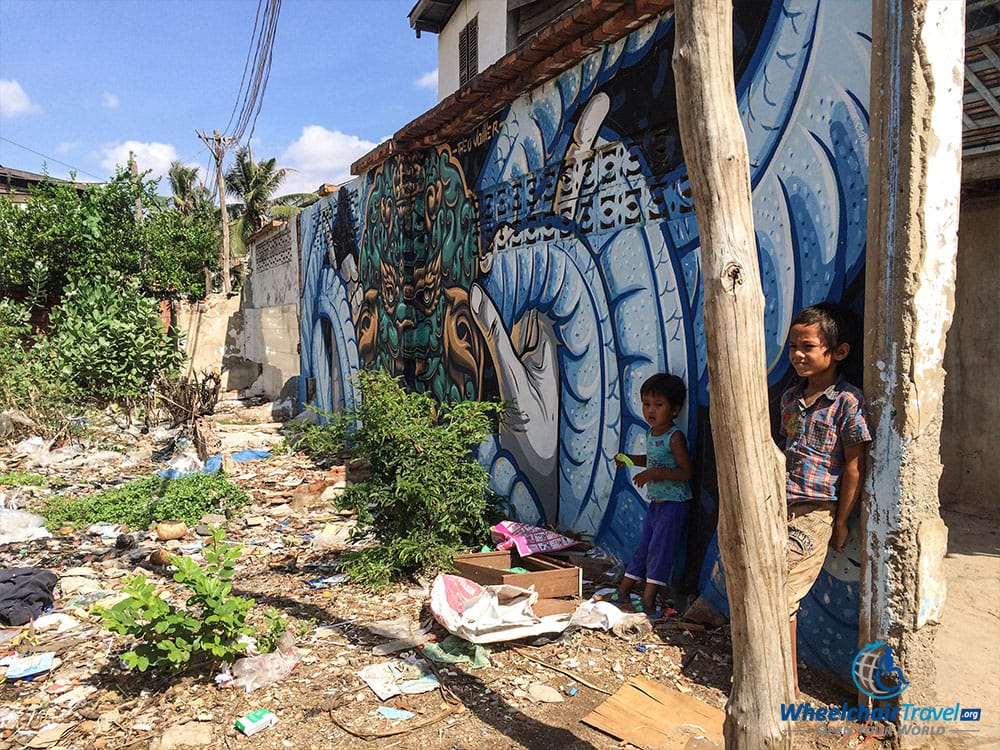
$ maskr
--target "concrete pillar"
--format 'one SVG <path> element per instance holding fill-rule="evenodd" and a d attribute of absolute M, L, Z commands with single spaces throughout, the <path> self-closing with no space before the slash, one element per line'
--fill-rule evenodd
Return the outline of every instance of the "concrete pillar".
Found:
<path fill-rule="evenodd" d="M 886 640 L 910 685 L 894 702 L 933 705 L 935 680 L 933 650 L 935 625 L 944 606 L 945 586 L 942 564 L 948 533 L 939 515 L 938 486 L 941 470 L 939 451 L 944 380 L 943 355 L 953 312 L 960 186 L 964 27 L 964 3 L 951 0 L 873 0 L 870 173 L 866 286 L 865 382 L 873 433 L 863 510 L 865 541 L 862 564 L 860 645 Z M 922 738 L 903 736 L 895 740 L 900 747 L 919 747 Z"/>

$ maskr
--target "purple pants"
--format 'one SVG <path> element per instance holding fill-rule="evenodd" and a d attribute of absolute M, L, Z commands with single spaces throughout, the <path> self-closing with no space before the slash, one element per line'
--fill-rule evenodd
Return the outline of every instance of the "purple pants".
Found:
<path fill-rule="evenodd" d="M 644 522 L 640 539 L 632 559 L 625 571 L 625 576 L 637 580 L 645 579 L 647 583 L 666 585 L 671 582 L 675 553 L 683 541 L 690 502 L 676 502 L 664 501 L 650 503 Z"/>

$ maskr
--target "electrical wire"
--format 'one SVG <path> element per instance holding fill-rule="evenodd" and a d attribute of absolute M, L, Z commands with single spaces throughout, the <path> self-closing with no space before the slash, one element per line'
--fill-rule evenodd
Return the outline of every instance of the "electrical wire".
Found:
<path fill-rule="evenodd" d="M 23 149 L 43 158 L 69 168 L 75 172 L 89 176 L 100 182 L 104 182 L 105 178 L 99 177 L 58 159 L 52 157 L 16 142 L 6 137 L 0 136 L 1 140 Z"/>

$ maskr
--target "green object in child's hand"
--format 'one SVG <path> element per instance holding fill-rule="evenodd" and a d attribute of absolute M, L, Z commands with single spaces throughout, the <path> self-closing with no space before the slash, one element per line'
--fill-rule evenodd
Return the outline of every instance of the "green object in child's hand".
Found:
<path fill-rule="evenodd" d="M 626 466 L 631 467 L 635 465 L 632 459 L 626 454 L 622 453 L 618 453 L 614 458 Z"/>

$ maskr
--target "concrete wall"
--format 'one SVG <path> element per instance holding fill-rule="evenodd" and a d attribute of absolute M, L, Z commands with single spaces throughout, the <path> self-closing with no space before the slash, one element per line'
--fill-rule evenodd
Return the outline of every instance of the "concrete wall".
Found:
<path fill-rule="evenodd" d="M 478 72 L 483 71 L 506 54 L 507 22 L 506 0 L 462 0 L 449 21 L 438 37 L 438 97 L 439 101 L 459 89 L 459 56 L 458 49 L 460 32 L 478 14 Z"/>
<path fill-rule="evenodd" d="M 243 301 L 244 331 L 243 357 L 258 367 L 258 376 L 244 388 L 243 396 L 260 397 L 275 401 L 293 398 L 299 370 L 298 336 L 299 332 L 299 255 L 295 221 L 277 227 L 255 239 L 250 248 L 248 265 L 249 271 L 242 294 Z"/>
<path fill-rule="evenodd" d="M 685 580 L 693 585 L 704 560 L 700 587 L 719 607 L 726 607 L 724 581 L 712 540 L 717 512 L 710 430 L 698 231 L 680 145 L 671 62 L 674 22 L 667 14 L 530 92 L 461 138 L 422 152 L 395 156 L 300 215 L 303 279 L 301 368 L 319 409 L 333 412 L 354 400 L 351 376 L 359 368 L 382 368 L 440 399 L 515 399 L 525 420 L 503 428 L 479 449 L 496 491 L 510 498 L 520 520 L 591 534 L 598 544 L 623 558 L 632 554 L 648 504 L 627 470 L 615 471 L 615 452 L 645 452 L 639 385 L 655 372 L 669 371 L 685 379 L 689 398 L 679 418 L 695 458 L 695 501 Z M 870 29 L 871 7 L 867 1 L 774 0 L 770 8 L 743 1 L 734 7 L 737 96 L 750 151 L 755 223 L 764 292 L 769 397 L 775 401 L 793 377 L 784 344 L 790 319 L 799 308 L 830 298 L 860 304 L 866 238 Z M 808 661 L 846 676 L 857 644 L 859 558 L 856 527 L 851 548 L 831 557 L 800 617 L 800 654 Z M 678 550 L 677 571 L 684 569 L 684 550 Z"/>
<path fill-rule="evenodd" d="M 996 519 L 1000 514 L 997 491 L 1000 480 L 1000 401 L 997 397 L 1000 377 L 996 368 L 1000 358 L 1000 308 L 998 300 L 1000 245 L 1000 203 L 995 195 L 964 202 L 961 206 L 954 321 L 948 335 L 945 359 L 944 419 L 941 438 L 941 455 L 944 466 L 939 493 L 942 506 Z"/>
<path fill-rule="evenodd" d="M 182 302 L 177 304 L 177 321 L 185 337 L 185 352 L 187 359 L 183 372 L 185 377 L 199 376 L 204 372 L 217 372 L 222 374 L 222 391 L 241 390 L 258 377 L 255 368 L 242 365 L 244 323 L 240 297 L 236 295 L 229 297 L 223 294 L 213 294 L 202 301 L 194 303 Z"/>

